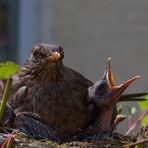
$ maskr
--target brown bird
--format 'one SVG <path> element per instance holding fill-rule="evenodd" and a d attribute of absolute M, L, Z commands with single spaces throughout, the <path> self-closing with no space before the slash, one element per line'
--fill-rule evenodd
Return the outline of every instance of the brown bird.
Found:
<path fill-rule="evenodd" d="M 94 84 L 79 73 L 65 66 L 62 61 L 64 54 L 62 47 L 57 45 L 45 44 L 39 44 L 33 47 L 32 52 L 26 63 L 13 77 L 13 81 L 8 103 L 11 107 L 14 112 L 15 118 L 14 125 L 29 136 L 38 139 L 50 139 L 57 142 L 64 141 L 75 135 L 79 134 L 80 130 L 87 129 L 90 125 L 94 123 L 98 115 L 95 110 L 95 106 L 99 104 L 97 98 L 93 99 L 88 94 L 88 88 Z M 101 90 L 102 85 L 99 85 L 99 93 L 109 96 L 109 98 L 104 99 L 103 102 L 108 104 L 104 106 L 110 106 L 112 99 L 114 103 L 119 99 L 126 85 L 127 88 L 127 84 L 123 85 L 122 90 L 118 89 L 113 93 L 109 92 L 115 90 L 110 88 L 110 87 L 114 85 L 114 82 L 110 73 L 105 72 L 104 76 L 108 78 L 106 83 L 108 90 L 104 93 L 102 88 Z M 131 96 L 125 96 L 129 98 L 133 96 Z M 97 88 L 98 93 L 98 89 L 96 85 L 93 85 Z M 106 128 L 109 125 L 105 125 Z M 98 98 L 101 100 L 103 98 Z M 121 97 L 123 99 L 125 97 Z M 105 100 L 108 99 L 109 101 Z"/>
<path fill-rule="evenodd" d="M 12 87 L 8 103 L 10 104 L 14 111 L 17 117 L 23 116 L 24 118 L 28 116 L 34 116 L 38 115 L 41 117 L 41 121 L 50 127 L 56 130 L 59 136 L 62 140 L 67 138 L 78 133 L 79 128 L 83 128 L 89 124 L 92 117 L 92 112 L 88 109 L 89 105 L 87 102 L 87 97 L 88 93 L 87 88 L 93 84 L 92 82 L 87 79 L 79 73 L 63 65 L 62 61 L 64 54 L 62 47 L 55 45 L 44 44 L 40 44 L 33 47 L 32 52 L 25 65 L 13 76 L 13 80 Z M 16 123 L 18 125 L 22 120 L 19 118 Z M 23 124 L 23 122 L 20 123 Z"/>

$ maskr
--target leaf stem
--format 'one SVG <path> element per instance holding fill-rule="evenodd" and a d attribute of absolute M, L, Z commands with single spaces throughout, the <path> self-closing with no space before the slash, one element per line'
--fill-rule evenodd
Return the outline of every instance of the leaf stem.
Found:
<path fill-rule="evenodd" d="M 3 118 L 5 113 L 7 100 L 9 96 L 11 84 L 12 82 L 12 78 L 9 78 L 6 83 L 6 84 L 3 96 L 2 95 L 2 100 L 0 106 L 0 122 L 1 122 Z"/>

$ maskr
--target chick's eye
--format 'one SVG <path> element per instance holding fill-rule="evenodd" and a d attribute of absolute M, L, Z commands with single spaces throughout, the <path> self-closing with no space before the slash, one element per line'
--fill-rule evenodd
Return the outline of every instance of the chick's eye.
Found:
<path fill-rule="evenodd" d="M 107 92 L 107 84 L 105 83 L 101 83 L 96 87 L 95 92 L 95 94 L 101 96 L 101 95 L 105 95 Z"/>
<path fill-rule="evenodd" d="M 98 89 L 101 90 L 105 89 L 106 88 L 106 84 L 104 83 L 102 83 L 98 85 Z"/>

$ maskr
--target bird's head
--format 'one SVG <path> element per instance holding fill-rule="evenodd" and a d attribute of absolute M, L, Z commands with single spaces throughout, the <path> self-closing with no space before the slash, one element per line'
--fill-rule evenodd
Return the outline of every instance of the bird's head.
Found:
<path fill-rule="evenodd" d="M 38 44 L 34 46 L 31 53 L 30 58 L 29 56 L 27 63 L 25 64 L 33 69 L 41 70 L 45 70 L 43 69 L 47 70 L 47 69 L 51 70 L 58 66 L 62 64 L 62 60 L 64 57 L 64 52 L 62 47 L 58 45 L 48 44 Z"/>
<path fill-rule="evenodd" d="M 57 45 L 47 44 L 37 44 L 39 45 L 35 45 L 32 50 L 31 56 L 31 60 L 35 63 L 42 64 L 55 64 L 59 62 L 61 62 L 64 57 L 64 53 L 62 47 Z"/>
<path fill-rule="evenodd" d="M 44 78 L 45 79 L 46 77 L 52 79 L 57 78 L 61 72 L 62 68 L 62 61 L 64 57 L 64 52 L 61 46 L 57 45 L 49 44 L 38 44 L 33 47 L 30 57 L 28 59 L 26 64 L 24 65 L 23 72 L 24 76 L 27 72 L 27 74 L 31 74 L 32 76 L 40 78 Z"/>
<path fill-rule="evenodd" d="M 124 83 L 120 85 L 116 85 L 113 75 L 111 67 L 111 58 L 108 58 L 107 64 L 106 65 L 105 70 L 102 77 L 99 81 L 95 82 L 94 85 L 89 88 L 89 99 L 94 102 L 99 106 L 104 106 L 104 107 L 108 106 L 112 106 L 113 105 L 118 101 L 122 94 L 127 88 L 129 86 L 136 80 L 140 77 L 138 76 L 136 76 L 130 79 Z"/>

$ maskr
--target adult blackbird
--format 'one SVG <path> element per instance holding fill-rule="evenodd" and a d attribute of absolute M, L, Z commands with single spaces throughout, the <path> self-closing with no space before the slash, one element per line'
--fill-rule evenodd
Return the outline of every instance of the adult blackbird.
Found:
<path fill-rule="evenodd" d="M 32 52 L 26 63 L 13 77 L 12 86 L 8 102 L 14 112 L 15 119 L 13 127 L 15 126 L 28 135 L 35 138 L 40 139 L 50 139 L 57 142 L 60 142 L 60 139 L 64 141 L 70 138 L 71 136 L 76 135 L 83 129 L 87 129 L 89 125 L 93 124 L 96 119 L 96 113 L 94 107 L 97 101 L 95 101 L 91 98 L 89 98 L 88 92 L 88 88 L 94 84 L 79 73 L 65 66 L 62 61 L 64 54 L 62 47 L 57 45 L 45 44 L 39 44 L 33 47 Z M 119 89 L 114 93 L 107 93 L 106 95 L 110 97 L 109 100 L 114 100 L 115 96 L 120 97 L 124 89 L 128 86 L 126 84 L 122 86 L 123 89 Z M 105 72 L 105 76 L 108 76 L 108 81 L 107 85 L 114 85 L 114 82 L 110 73 L 106 74 Z M 116 90 L 114 89 L 109 89 L 109 92 Z M 106 99 L 102 102 L 107 102 Z M 100 91 L 103 95 L 103 89 L 102 92 Z"/>
<path fill-rule="evenodd" d="M 79 73 L 63 65 L 62 61 L 64 54 L 62 47 L 57 45 L 45 44 L 39 44 L 33 47 L 32 52 L 26 63 L 13 77 L 12 87 L 8 103 L 10 104 L 16 116 L 19 117 L 23 114 L 23 118 L 37 116 L 41 117 L 41 121 L 51 128 L 55 129 L 62 140 L 67 138 L 78 133 L 79 128 L 83 128 L 89 124 L 91 120 L 92 116 L 92 112 L 89 108 L 89 104 L 87 102 L 87 98 L 88 92 L 87 88 L 93 84 L 92 82 L 87 79 Z M 24 120 L 19 118 L 16 123 L 18 127 L 19 123 L 23 124 Z M 32 123 L 32 120 L 29 118 L 28 122 Z"/>

